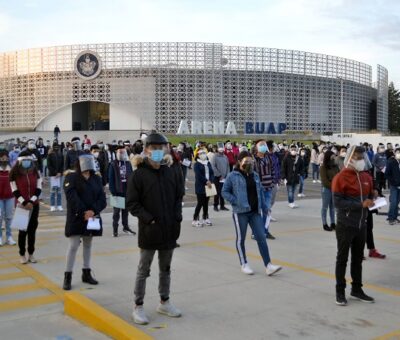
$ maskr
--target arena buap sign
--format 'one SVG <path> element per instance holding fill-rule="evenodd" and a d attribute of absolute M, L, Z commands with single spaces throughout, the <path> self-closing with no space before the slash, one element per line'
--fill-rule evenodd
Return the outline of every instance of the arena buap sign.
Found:
<path fill-rule="evenodd" d="M 190 128 L 187 120 L 181 120 L 177 132 L 178 135 L 238 135 L 236 128 L 235 123 L 231 121 L 228 121 L 225 128 L 225 122 L 221 121 L 202 121 L 192 120 L 190 123 Z M 286 129 L 286 123 L 261 122 L 245 122 L 245 129 L 242 134 L 282 134 Z"/>

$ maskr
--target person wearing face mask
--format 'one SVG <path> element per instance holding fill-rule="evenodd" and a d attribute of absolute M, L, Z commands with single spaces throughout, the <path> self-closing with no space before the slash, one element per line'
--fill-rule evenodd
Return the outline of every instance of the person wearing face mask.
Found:
<path fill-rule="evenodd" d="M 14 205 L 14 201 L 13 196 L 9 182 L 9 176 L 11 168 L 9 162 L 8 151 L 4 150 L 0 150 L 0 246 L 4 245 L 2 244 L 15 245 L 16 243 L 13 239 L 11 229 L 11 224 L 13 216 Z M 2 233 L 2 225 L 3 219 L 5 223 L 6 237 L 5 242 L 3 242 Z"/>
<path fill-rule="evenodd" d="M 102 157 L 100 157 L 100 150 L 99 146 L 95 144 L 90 147 L 90 153 L 94 156 L 95 164 L 95 170 L 96 174 L 100 176 L 102 179 L 103 186 L 105 186 L 108 182 L 108 175 L 107 170 L 108 166 L 107 165 Z"/>
<path fill-rule="evenodd" d="M 228 141 L 225 145 L 225 149 L 224 152 L 228 159 L 230 168 L 230 171 L 232 171 L 234 166 L 235 166 L 236 162 L 236 157 L 233 151 L 232 147 L 232 143 Z"/>
<path fill-rule="evenodd" d="M 366 295 L 362 289 L 362 268 L 363 254 L 366 237 L 366 228 L 367 224 L 368 208 L 374 205 L 373 199 L 378 193 L 374 192 L 372 178 L 365 170 L 366 166 L 365 159 L 365 148 L 358 146 L 352 146 L 348 151 L 344 163 L 345 167 L 333 178 L 332 185 L 332 190 L 334 197 L 334 204 L 337 214 L 336 236 L 337 240 L 336 277 L 336 304 L 342 306 L 348 305 L 345 293 L 346 284 L 346 280 L 345 276 L 349 253 L 351 248 L 351 267 L 352 287 L 350 295 L 355 298 L 365 302 L 374 302 L 373 298 Z"/>
<path fill-rule="evenodd" d="M 381 197 L 383 197 L 382 190 L 387 188 L 386 187 L 386 182 L 385 173 L 387 161 L 387 158 L 385 152 L 385 148 L 383 142 L 378 145 L 377 151 L 372 160 L 372 165 L 374 166 L 375 172 L 375 179 L 377 187 L 378 192 Z"/>
<path fill-rule="evenodd" d="M 62 202 L 61 184 L 64 165 L 63 163 L 64 161 L 63 157 L 60 151 L 60 146 L 56 143 L 54 143 L 48 154 L 47 160 L 47 164 L 50 178 L 50 204 L 51 206 L 50 211 L 52 212 L 56 210 L 56 206 L 58 211 L 63 211 Z"/>
<path fill-rule="evenodd" d="M 346 156 L 347 151 L 347 147 L 346 146 L 342 146 L 339 148 L 339 152 L 338 155 L 335 159 L 335 164 L 338 166 L 339 170 L 342 170 L 344 166 L 344 160 Z"/>
<path fill-rule="evenodd" d="M 282 179 L 286 186 L 287 190 L 289 207 L 293 209 L 298 207 L 294 202 L 295 193 L 297 186 L 300 182 L 300 177 L 304 170 L 303 160 L 299 156 L 297 152 L 297 145 L 291 145 L 289 153 L 287 154 L 282 163 L 282 173 L 281 171 Z"/>
<path fill-rule="evenodd" d="M 34 165 L 32 154 L 28 151 L 22 151 L 16 164 L 10 171 L 10 183 L 12 192 L 16 200 L 16 203 L 23 208 L 31 211 L 29 222 L 26 231 L 19 231 L 18 240 L 20 259 L 21 264 L 32 263 L 36 263 L 37 262 L 34 256 L 36 236 L 36 230 L 38 226 L 39 206 L 39 199 L 42 189 L 42 179 L 38 170 Z M 26 257 L 26 241 L 28 244 L 28 257 Z"/>
<path fill-rule="evenodd" d="M 333 201 L 333 197 L 331 188 L 333 179 L 339 171 L 339 169 L 335 162 L 335 156 L 333 152 L 328 150 L 324 155 L 324 159 L 323 163 L 320 168 L 320 177 L 322 182 L 321 191 L 322 202 L 321 215 L 323 227 L 324 231 L 330 231 L 335 230 L 336 226 L 335 221 L 335 211 Z M 327 212 L 329 207 L 330 219 L 331 223 L 329 227 L 327 222 Z"/>
<path fill-rule="evenodd" d="M 45 170 L 47 165 L 46 162 L 47 157 L 48 153 L 48 149 L 47 146 L 44 145 L 43 140 L 41 137 L 38 140 L 36 147 L 36 149 L 40 155 L 40 157 L 42 161 L 42 168 L 39 168 L 43 175 L 44 174 L 45 176 L 46 172 Z"/>
<path fill-rule="evenodd" d="M 134 292 L 134 299 L 135 303 L 132 315 L 134 322 L 138 324 L 148 324 L 149 320 L 143 308 L 147 276 L 149 276 L 151 265 L 156 251 L 158 251 L 159 273 L 159 285 L 160 303 L 156 311 L 171 317 L 180 317 L 182 313 L 170 301 L 171 264 L 174 250 L 177 246 L 182 218 L 182 199 L 183 195 L 182 184 L 175 174 L 173 169 L 167 165 L 164 159 L 165 150 L 168 142 L 167 138 L 161 134 L 155 132 L 148 135 L 145 142 L 144 159 L 128 179 L 126 206 L 132 215 L 137 217 L 139 222 L 138 237 L 140 252 L 140 257 Z"/>
<path fill-rule="evenodd" d="M 238 254 L 242 273 L 249 275 L 255 274 L 249 265 L 247 260 L 245 246 L 245 240 L 248 226 L 249 224 L 256 241 L 258 245 L 259 251 L 264 263 L 266 273 L 269 277 L 282 269 L 280 266 L 273 265 L 271 261 L 265 235 L 265 225 L 263 221 L 263 216 L 268 214 L 268 208 L 265 202 L 264 190 L 261 184 L 260 177 L 254 170 L 254 160 L 249 152 L 243 151 L 239 154 L 237 164 L 234 170 L 229 174 L 224 183 L 222 194 L 227 201 L 231 203 L 233 211 L 233 218 L 236 235 L 236 247 Z"/>
<path fill-rule="evenodd" d="M 17 145 L 14 145 L 13 149 L 9 154 L 9 159 L 11 168 L 12 167 L 16 164 L 17 160 L 18 157 L 21 151 L 20 145 L 19 144 L 15 144 Z"/>
<path fill-rule="evenodd" d="M 388 223 L 391 225 L 400 224 L 400 220 L 398 218 L 398 208 L 400 201 L 400 148 L 396 148 L 394 151 L 394 156 L 390 157 L 387 161 L 386 169 L 385 174 L 386 178 L 388 181 L 390 193 L 389 200 Z"/>
<path fill-rule="evenodd" d="M 313 145 L 311 152 L 311 156 L 310 160 L 312 167 L 312 171 L 313 183 L 317 183 L 318 180 L 319 182 L 319 167 L 320 165 L 318 159 L 320 151 L 319 150 L 317 143 L 314 142 Z"/>
<path fill-rule="evenodd" d="M 196 155 L 194 168 L 195 180 L 195 191 L 197 199 L 197 204 L 195 208 L 192 225 L 195 227 L 212 226 L 212 222 L 209 218 L 208 209 L 208 205 L 210 197 L 207 197 L 206 194 L 205 186 L 211 187 L 214 180 L 214 172 L 212 166 L 207 158 L 207 151 L 204 147 L 203 149 L 199 149 Z M 203 219 L 200 221 L 199 217 L 201 209 L 203 209 Z"/>
<path fill-rule="evenodd" d="M 42 172 L 43 168 L 43 162 L 42 157 L 40 153 L 37 149 L 37 147 L 34 140 L 32 139 L 31 138 L 28 142 L 26 151 L 28 151 L 30 155 L 34 156 L 34 157 L 36 160 L 36 167 L 39 172 Z"/>
<path fill-rule="evenodd" d="M 304 148 L 300 150 L 299 155 L 299 156 L 303 162 L 303 168 L 300 175 L 299 181 L 299 189 L 297 197 L 302 198 L 306 197 L 306 195 L 304 193 L 304 183 L 307 176 L 308 168 L 308 163 L 306 166 L 306 151 Z"/>
<path fill-rule="evenodd" d="M 182 172 L 183 173 L 184 183 L 186 182 L 188 170 L 190 168 L 191 164 L 191 158 L 192 160 L 191 154 L 189 150 L 184 142 L 180 142 L 178 145 L 177 150 L 176 152 L 180 160 Z M 185 190 L 188 190 L 187 186 L 186 188 L 185 186 Z"/>
<path fill-rule="evenodd" d="M 126 198 L 127 186 L 128 179 L 132 171 L 132 167 L 129 161 L 127 153 L 125 147 L 119 146 L 116 151 L 116 155 L 117 159 L 111 162 L 108 171 L 108 176 L 109 188 L 111 195 Z M 118 238 L 118 230 L 120 215 L 122 220 L 123 232 L 135 235 L 137 234 L 129 228 L 128 221 L 128 211 L 125 206 L 125 208 L 113 207 L 113 236 Z"/>
<path fill-rule="evenodd" d="M 107 204 L 105 194 L 100 177 L 95 174 L 94 169 L 95 167 L 93 154 L 85 154 L 79 156 L 75 166 L 75 171 L 68 174 L 63 185 L 67 203 L 67 215 L 65 229 L 65 235 L 69 241 L 69 246 L 67 251 L 66 264 L 63 287 L 64 290 L 71 290 L 72 274 L 77 252 L 81 243 L 83 246 L 83 255 L 82 282 L 92 285 L 97 285 L 98 281 L 92 276 L 91 267 L 91 257 L 92 241 L 93 237 L 102 236 L 103 229 L 100 213 L 106 208 Z M 90 219 L 98 221 L 98 229 L 89 228 Z"/>
<path fill-rule="evenodd" d="M 269 151 L 266 141 L 264 139 L 260 139 L 255 142 L 255 157 L 254 155 L 255 164 L 254 162 L 255 169 L 260 179 L 263 190 L 264 197 L 266 206 L 267 206 L 268 214 L 263 215 L 263 221 L 265 228 L 265 233 L 267 238 L 272 239 L 276 238 L 269 232 L 270 216 L 271 212 L 272 190 L 274 186 L 273 177 L 274 179 L 274 169 L 273 164 L 268 151 Z"/>
<path fill-rule="evenodd" d="M 83 152 L 81 148 L 80 138 L 78 137 L 73 137 L 71 140 L 70 144 L 69 149 L 66 154 L 64 162 L 64 169 L 65 171 L 69 171 L 74 170 L 76 162 L 77 162 L 79 156 L 83 154 Z"/>
<path fill-rule="evenodd" d="M 228 211 L 229 209 L 225 207 L 225 203 L 224 199 L 221 194 L 222 187 L 224 182 L 230 171 L 229 161 L 227 157 L 224 153 L 224 148 L 222 142 L 218 147 L 217 151 L 211 159 L 210 162 L 213 170 L 214 176 L 214 183 L 216 187 L 217 191 L 217 195 L 214 196 L 214 211 Z"/>

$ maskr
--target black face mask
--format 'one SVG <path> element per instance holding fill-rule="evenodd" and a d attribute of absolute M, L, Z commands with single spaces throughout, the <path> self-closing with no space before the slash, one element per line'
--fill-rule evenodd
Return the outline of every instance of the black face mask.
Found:
<path fill-rule="evenodd" d="M 7 161 L 0 161 L 0 165 L 1 167 L 5 167 L 10 163 Z"/>
<path fill-rule="evenodd" d="M 253 164 L 245 163 L 247 164 L 243 164 L 242 169 L 245 173 L 249 174 L 253 173 L 254 169 L 254 165 Z"/>

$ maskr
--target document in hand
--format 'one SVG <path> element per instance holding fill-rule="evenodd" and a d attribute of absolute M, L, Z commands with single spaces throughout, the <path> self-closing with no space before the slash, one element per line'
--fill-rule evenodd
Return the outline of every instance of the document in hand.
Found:
<path fill-rule="evenodd" d="M 205 189 L 207 198 L 208 197 L 217 195 L 217 191 L 215 186 L 216 185 L 212 184 L 210 189 L 206 184 Z"/>
<path fill-rule="evenodd" d="M 16 229 L 23 231 L 26 231 L 28 226 L 31 214 L 31 210 L 28 210 L 21 207 L 17 206 L 14 213 L 13 219 L 11 224 L 11 228 Z"/>
<path fill-rule="evenodd" d="M 380 197 L 375 200 L 374 201 L 374 205 L 368 209 L 371 211 L 379 208 L 380 208 L 387 205 L 387 202 L 385 198 L 384 197 Z"/>
<path fill-rule="evenodd" d="M 115 196 L 110 196 L 110 205 L 113 207 L 120 209 L 125 209 L 125 197 Z"/>
<path fill-rule="evenodd" d="M 87 230 L 101 230 L 100 219 L 95 217 L 93 218 L 89 218 L 87 226 Z"/>

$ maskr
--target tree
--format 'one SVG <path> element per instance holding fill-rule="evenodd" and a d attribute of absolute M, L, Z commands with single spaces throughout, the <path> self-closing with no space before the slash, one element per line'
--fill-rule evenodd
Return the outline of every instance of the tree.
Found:
<path fill-rule="evenodd" d="M 389 131 L 391 132 L 400 133 L 400 92 L 394 87 L 394 83 L 390 82 L 388 90 L 388 109 Z"/>

